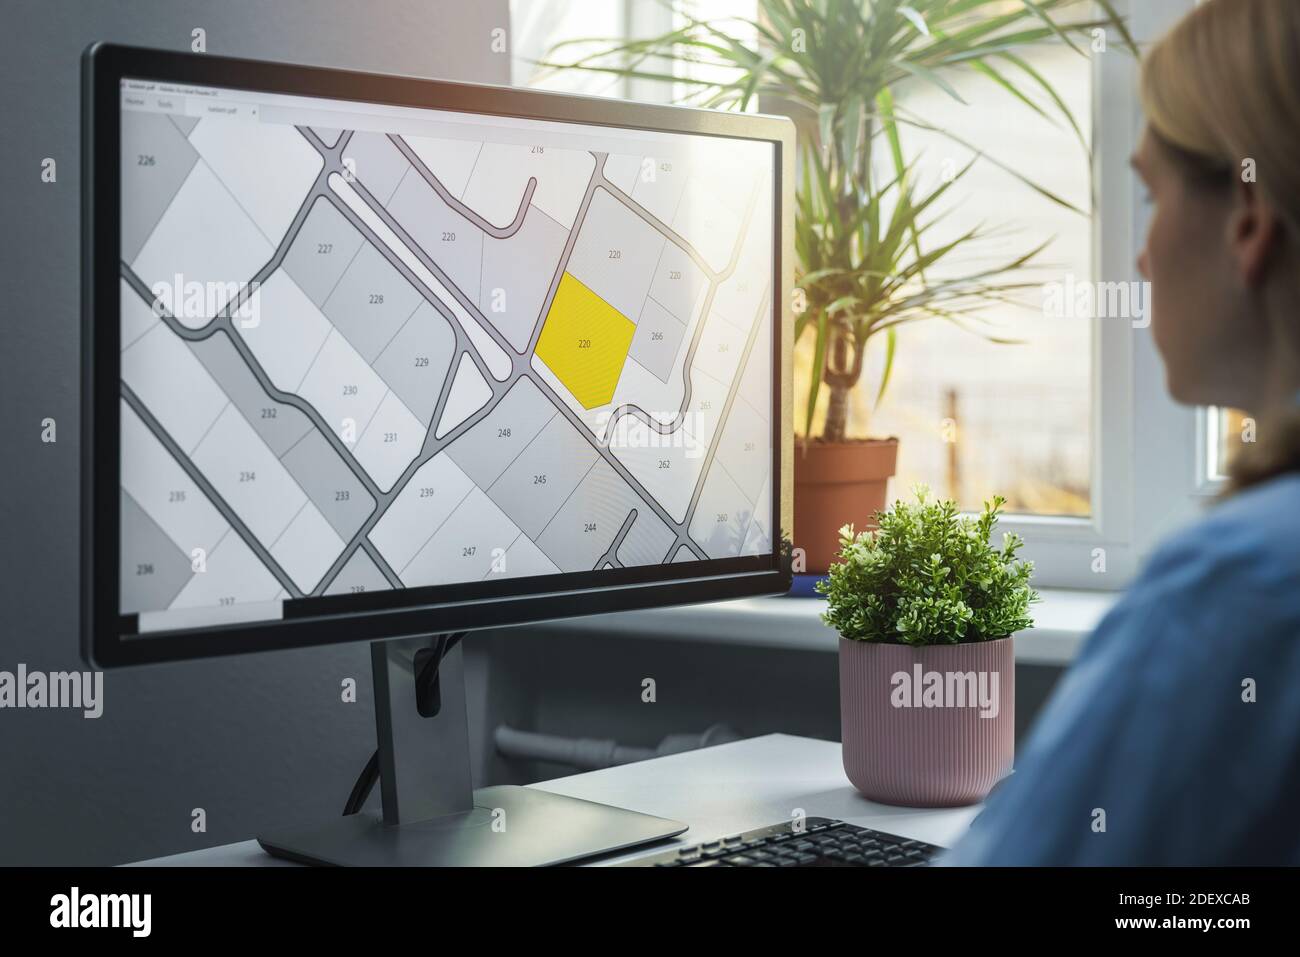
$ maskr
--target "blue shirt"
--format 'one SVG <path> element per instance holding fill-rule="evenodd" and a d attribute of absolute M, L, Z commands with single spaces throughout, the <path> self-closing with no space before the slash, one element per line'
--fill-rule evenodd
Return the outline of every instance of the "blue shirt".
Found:
<path fill-rule="evenodd" d="M 1132 588 L 1098 626 L 1037 721 L 1011 774 L 995 788 L 982 812 L 941 863 L 959 865 L 1165 865 L 1300 864 L 1300 475 L 1290 475 L 1258 485 L 1215 507 L 1208 516 L 1162 545 Z"/>

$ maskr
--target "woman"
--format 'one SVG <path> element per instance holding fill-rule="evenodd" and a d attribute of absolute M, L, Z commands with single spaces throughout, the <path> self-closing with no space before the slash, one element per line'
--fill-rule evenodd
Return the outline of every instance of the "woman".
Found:
<path fill-rule="evenodd" d="M 1145 59 L 1140 92 L 1148 124 L 1133 164 L 1149 191 L 1154 214 L 1138 267 L 1153 286 L 1152 332 L 1165 364 L 1168 390 L 1181 403 L 1241 408 L 1257 420 L 1258 443 L 1241 456 L 1226 500 L 1195 526 L 1161 546 L 1127 595 L 1098 627 L 1036 725 L 1011 774 L 990 796 L 986 808 L 942 862 L 979 865 L 1096 864 L 1300 864 L 1300 3 L 1295 0 L 1209 0 L 1178 24 Z"/>

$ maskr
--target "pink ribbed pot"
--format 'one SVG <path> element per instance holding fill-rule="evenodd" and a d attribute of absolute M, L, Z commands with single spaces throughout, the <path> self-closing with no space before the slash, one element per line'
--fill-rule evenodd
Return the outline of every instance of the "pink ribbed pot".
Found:
<path fill-rule="evenodd" d="M 865 797 L 885 804 L 925 807 L 961 806 L 981 801 L 1010 768 L 1014 755 L 1014 654 L 1012 638 L 956 645 L 914 646 L 839 639 L 843 767 L 850 781 Z"/>

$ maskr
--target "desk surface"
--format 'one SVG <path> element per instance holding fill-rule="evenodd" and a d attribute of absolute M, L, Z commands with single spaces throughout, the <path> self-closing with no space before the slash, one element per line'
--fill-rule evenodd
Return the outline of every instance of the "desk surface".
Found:
<path fill-rule="evenodd" d="M 980 808 L 928 809 L 893 807 L 869 802 L 852 788 L 842 770 L 839 743 L 776 734 L 538 783 L 535 788 L 679 820 L 690 825 L 689 831 L 672 841 L 603 861 L 622 860 L 681 844 L 691 844 L 790 819 L 800 807 L 809 816 L 830 817 L 945 846 L 963 833 Z M 139 863 L 152 866 L 265 866 L 286 864 L 270 857 L 252 840 Z"/>

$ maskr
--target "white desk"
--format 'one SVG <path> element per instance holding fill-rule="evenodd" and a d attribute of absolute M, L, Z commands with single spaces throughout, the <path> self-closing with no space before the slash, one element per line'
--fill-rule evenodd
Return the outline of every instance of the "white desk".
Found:
<path fill-rule="evenodd" d="M 618 767 L 575 775 L 532 785 L 549 791 L 679 820 L 691 828 L 674 841 L 655 845 L 610 860 L 622 860 L 681 844 L 692 844 L 787 820 L 801 807 L 808 816 L 830 817 L 945 846 L 964 832 L 979 808 L 939 809 L 897 808 L 869 802 L 852 788 L 842 770 L 839 743 L 775 734 Z M 139 863 L 157 866 L 265 866 L 286 864 L 270 857 L 253 840 Z"/>

